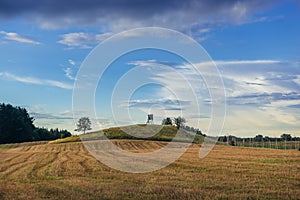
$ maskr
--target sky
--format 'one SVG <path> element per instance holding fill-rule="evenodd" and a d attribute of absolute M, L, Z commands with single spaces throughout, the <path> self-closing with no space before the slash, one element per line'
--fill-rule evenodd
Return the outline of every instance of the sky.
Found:
<path fill-rule="evenodd" d="M 192 38 L 205 49 L 218 68 L 223 82 L 226 96 L 226 115 L 222 135 L 233 135 L 251 137 L 260 134 L 279 137 L 282 133 L 289 133 L 295 136 L 300 136 L 300 18 L 300 3 L 296 1 L 243 1 L 227 0 L 223 1 L 195 0 L 179 1 L 175 0 L 157 1 L 142 0 L 100 1 L 75 0 L 71 2 L 54 0 L 34 1 L 1 0 L 0 8 L 0 102 L 25 107 L 35 119 L 35 124 L 42 127 L 67 129 L 74 133 L 76 120 L 73 120 L 73 89 L 78 73 L 86 58 L 97 45 L 115 34 L 135 28 L 152 27 L 160 27 L 175 30 Z M 129 53 L 116 59 L 105 72 L 95 92 L 95 108 L 98 116 L 92 119 L 94 130 L 118 125 L 134 123 L 145 123 L 149 112 L 154 113 L 154 122 L 160 124 L 162 117 L 175 117 L 181 115 L 187 119 L 187 125 L 199 128 L 205 133 L 209 129 L 211 114 L 209 99 L 210 92 L 205 84 L 193 74 L 186 71 L 189 65 L 186 60 L 171 53 L 152 49 L 146 49 Z M 136 89 L 131 95 L 126 103 L 122 97 L 127 95 L 123 89 L 130 83 L 120 84 L 124 77 L 134 82 L 136 77 L 148 77 L 152 83 Z M 201 112 L 195 113 L 189 90 L 182 91 L 185 79 L 194 80 L 193 87 L 196 92 L 197 99 Z M 202 70 L 209 67 L 199 62 L 191 64 Z M 124 116 L 129 113 L 132 120 L 128 121 Z M 135 77 L 125 75 L 133 70 Z M 166 86 L 172 86 L 173 90 L 168 90 Z M 81 115 L 89 115 L 82 110 Z M 180 78 L 180 73 L 185 78 Z M 209 76 L 215 77 L 216 73 Z"/>

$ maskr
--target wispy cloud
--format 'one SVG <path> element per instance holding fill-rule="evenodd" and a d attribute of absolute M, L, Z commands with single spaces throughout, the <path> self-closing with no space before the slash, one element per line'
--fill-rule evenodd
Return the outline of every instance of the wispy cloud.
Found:
<path fill-rule="evenodd" d="M 59 82 L 61 81 L 43 79 L 32 77 L 24 76 L 20 76 L 16 75 L 6 72 L 0 72 L 0 77 L 2 77 L 9 80 L 24 83 L 39 85 L 51 86 L 69 90 L 73 89 L 73 85 L 67 84 L 69 83 Z"/>
<path fill-rule="evenodd" d="M 152 67 L 153 66 L 158 67 L 165 66 L 169 66 L 173 67 L 181 65 L 181 63 L 166 61 L 160 61 L 153 59 L 149 60 L 142 60 L 132 61 L 127 63 L 128 65 L 132 65 L 142 67 L 150 67 L 148 66 Z"/>
<path fill-rule="evenodd" d="M 68 33 L 60 36 L 63 38 L 57 42 L 72 48 L 76 47 L 83 48 L 92 48 L 92 46 L 104 40 L 112 35 L 112 33 L 94 34 L 87 33 L 81 32 L 77 32 L 73 33 Z"/>
<path fill-rule="evenodd" d="M 9 40 L 10 40 L 23 43 L 27 43 L 37 45 L 42 44 L 39 42 L 34 40 L 27 37 L 22 36 L 17 33 L 11 32 L 0 31 L 0 34 L 4 35 L 4 39 Z"/>
<path fill-rule="evenodd" d="M 220 75 L 223 80 L 225 88 L 227 101 L 227 114 L 225 127 L 224 131 L 236 131 L 231 127 L 236 127 L 236 130 L 246 129 L 251 131 L 255 126 L 257 130 L 275 131 L 277 133 L 288 128 L 292 130 L 299 130 L 300 128 L 298 121 L 300 117 L 298 109 L 300 98 L 299 76 L 300 72 L 299 63 L 293 62 L 274 60 L 232 60 L 228 61 L 216 61 L 213 63 L 195 63 L 193 64 L 201 73 L 205 78 L 211 80 L 211 84 Z M 152 66 L 156 68 L 160 68 L 160 70 L 155 70 L 153 75 L 152 80 L 163 86 L 161 90 L 157 90 L 156 95 L 164 99 L 169 93 L 166 91 L 171 88 L 178 100 L 192 100 L 192 96 L 189 98 L 188 86 L 186 80 L 190 82 L 198 97 L 201 97 L 198 102 L 190 101 L 190 105 L 186 106 L 184 112 L 186 118 L 189 119 L 189 123 L 193 123 L 196 110 L 196 106 L 193 104 L 198 104 L 203 115 L 210 116 L 210 112 L 208 106 L 212 100 L 209 91 L 217 88 L 217 85 L 206 85 L 205 81 L 200 81 L 198 75 L 189 70 L 190 67 L 185 64 L 180 63 L 173 65 L 175 71 L 169 70 L 163 70 L 161 62 L 153 60 L 140 61 L 140 60 L 129 63 L 139 66 L 144 67 Z M 161 101 L 142 100 L 137 101 L 132 101 L 131 105 L 150 107 L 152 103 L 158 103 Z M 210 69 L 214 64 L 218 67 L 220 74 L 211 73 Z M 201 128 L 205 130 L 205 124 L 201 124 Z M 178 74 L 182 74 L 184 78 L 178 77 Z"/>
<path fill-rule="evenodd" d="M 57 120 L 68 119 L 72 120 L 74 118 L 71 116 L 61 115 L 57 115 L 50 113 L 33 112 L 29 112 L 30 116 L 34 117 L 36 119 L 50 119 Z"/>
<path fill-rule="evenodd" d="M 65 75 L 68 79 L 72 80 L 76 80 L 76 78 L 72 76 L 74 75 L 71 74 L 73 74 L 72 70 L 69 66 L 68 68 L 64 69 Z"/>
<path fill-rule="evenodd" d="M 122 104 L 125 106 L 137 108 L 148 108 L 152 106 L 153 105 L 159 105 L 166 110 L 184 110 L 186 105 L 189 105 L 191 102 L 185 100 L 181 100 L 168 98 L 161 98 L 159 99 L 139 99 L 131 100 L 127 103 L 126 101 L 126 104 Z"/>
<path fill-rule="evenodd" d="M 73 59 L 68 59 L 69 64 L 71 64 L 73 66 L 76 64 L 75 61 L 71 60 Z"/>

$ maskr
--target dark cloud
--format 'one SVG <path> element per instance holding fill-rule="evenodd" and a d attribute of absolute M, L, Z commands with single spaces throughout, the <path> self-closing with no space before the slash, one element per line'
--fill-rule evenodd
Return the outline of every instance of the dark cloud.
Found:
<path fill-rule="evenodd" d="M 295 104 L 297 105 L 291 105 L 287 107 L 292 108 L 300 109 L 300 104 Z"/>
<path fill-rule="evenodd" d="M 205 24 L 234 23 L 242 23 L 251 21 L 254 14 L 261 11 L 274 4 L 274 1 L 269 1 L 265 0 L 261 1 L 215 0 L 216 1 L 206 0 L 201 1 L 197 0 L 167 0 L 163 1 L 153 0 L 92 0 L 75 0 L 71 1 L 53 0 L 43 0 L 39 1 L 33 0 L 25 0 L 21 1 L 13 0 L 2 0 L 0 3 L 0 18 L 4 19 L 8 19 L 21 16 L 38 22 L 42 27 L 49 28 L 53 28 L 62 27 L 67 25 L 72 26 L 92 24 L 99 23 L 103 25 L 107 25 L 109 29 L 123 29 L 129 26 L 161 26 L 180 29 L 188 29 L 197 33 L 199 27 Z"/>
<path fill-rule="evenodd" d="M 72 117 L 68 116 L 59 116 L 47 113 L 32 112 L 28 113 L 31 114 L 29 115 L 36 119 L 53 119 L 58 120 L 69 119 L 73 119 Z"/>
<path fill-rule="evenodd" d="M 230 97 L 227 99 L 227 103 L 231 105 L 256 105 L 260 106 L 272 103 L 272 102 L 281 101 L 300 100 L 300 94 L 296 92 L 282 93 L 279 92 L 275 93 L 261 93 L 242 95 L 234 97 Z"/>

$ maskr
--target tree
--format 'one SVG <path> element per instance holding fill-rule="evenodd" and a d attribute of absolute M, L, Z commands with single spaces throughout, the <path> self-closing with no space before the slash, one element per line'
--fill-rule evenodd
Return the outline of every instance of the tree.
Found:
<path fill-rule="evenodd" d="M 254 139 L 256 142 L 262 142 L 263 140 L 263 135 L 259 134 L 260 135 L 256 135 Z"/>
<path fill-rule="evenodd" d="M 63 138 L 70 137 L 71 135 L 71 133 L 69 131 L 65 130 L 52 129 L 49 130 L 45 128 L 41 128 L 37 127 L 34 131 L 34 135 L 33 139 L 34 141 L 45 140 L 53 140 Z"/>
<path fill-rule="evenodd" d="M 170 117 L 168 117 L 162 120 L 162 125 L 172 125 L 173 124 L 172 121 Z"/>
<path fill-rule="evenodd" d="M 19 107 L 15 107 L 9 104 L 4 104 L 4 103 L 0 105 L 0 144 L 5 143 L 13 143 L 33 141 L 47 140 L 51 140 L 71 136 L 71 133 L 66 130 L 51 129 L 50 132 L 48 129 L 44 128 L 35 127 L 33 123 L 35 118 L 30 117 L 26 109 Z"/>
<path fill-rule="evenodd" d="M 280 136 L 282 140 L 287 141 L 291 141 L 292 140 L 292 136 L 289 134 L 283 133 L 285 134 L 283 134 Z"/>
<path fill-rule="evenodd" d="M 177 127 L 178 130 L 181 126 L 183 126 L 186 121 L 185 118 L 178 116 L 180 117 L 174 118 L 174 122 Z"/>
<path fill-rule="evenodd" d="M 77 129 L 74 130 L 77 131 L 83 131 L 84 135 L 87 130 L 91 130 L 91 122 L 89 118 L 87 117 L 83 117 L 79 119 L 77 125 Z"/>
<path fill-rule="evenodd" d="M 7 143 L 22 142 L 31 141 L 35 127 L 33 124 L 34 118 L 30 117 L 26 109 L 18 107 L 13 107 L 12 105 L 2 103 L 4 104 L 0 104 L 0 143 Z"/>

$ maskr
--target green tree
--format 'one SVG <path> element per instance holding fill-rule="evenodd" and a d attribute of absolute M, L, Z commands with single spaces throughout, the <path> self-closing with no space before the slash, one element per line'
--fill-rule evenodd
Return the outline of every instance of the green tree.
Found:
<path fill-rule="evenodd" d="M 187 122 L 186 121 L 185 118 L 179 116 L 176 118 L 174 118 L 174 122 L 178 130 L 181 126 L 185 125 L 183 124 Z"/>
<path fill-rule="evenodd" d="M 35 127 L 33 124 L 34 118 L 30 117 L 26 109 L 18 107 L 13 107 L 12 105 L 2 103 L 4 104 L 0 104 L 0 143 L 9 143 L 20 142 L 31 141 Z"/>
<path fill-rule="evenodd" d="M 32 141 L 48 140 L 52 140 L 64 137 L 68 137 L 72 134 L 66 130 L 51 129 L 50 132 L 48 129 L 44 128 L 35 127 L 33 123 L 35 118 L 30 117 L 26 109 L 19 107 L 15 107 L 9 104 L 4 104 L 0 104 L 0 143 L 14 143 Z"/>
<path fill-rule="evenodd" d="M 292 136 L 289 134 L 283 133 L 285 134 L 283 134 L 280 136 L 282 140 L 287 141 L 291 141 L 292 140 Z"/>
<path fill-rule="evenodd" d="M 259 134 L 260 135 L 256 135 L 254 139 L 256 142 L 262 142 L 263 140 L 263 135 Z"/>
<path fill-rule="evenodd" d="M 91 122 L 89 118 L 87 117 L 83 117 L 79 119 L 77 125 L 77 129 L 74 130 L 77 131 L 83 131 L 84 135 L 85 134 L 87 130 L 91 130 Z"/>
<path fill-rule="evenodd" d="M 173 124 L 172 121 L 170 117 L 168 117 L 162 120 L 162 125 L 172 125 Z"/>

